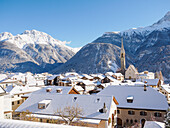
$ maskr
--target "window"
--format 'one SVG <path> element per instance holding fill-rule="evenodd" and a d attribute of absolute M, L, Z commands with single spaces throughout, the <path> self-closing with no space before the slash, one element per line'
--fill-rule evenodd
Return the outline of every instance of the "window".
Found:
<path fill-rule="evenodd" d="M 133 101 L 134 97 L 132 96 L 127 96 L 127 102 L 129 103 L 133 103 Z"/>
<path fill-rule="evenodd" d="M 44 100 L 39 102 L 38 105 L 39 110 L 40 109 L 43 109 L 47 108 L 51 101 L 52 100 L 47 99 L 49 100 Z"/>
<path fill-rule="evenodd" d="M 163 115 L 159 112 L 155 112 L 154 115 L 156 117 L 161 117 Z"/>
<path fill-rule="evenodd" d="M 137 120 L 135 118 L 135 123 L 137 123 Z"/>
<path fill-rule="evenodd" d="M 140 114 L 142 116 L 147 116 L 147 112 L 143 111 L 141 111 Z"/>
<path fill-rule="evenodd" d="M 40 122 L 42 122 L 42 119 L 40 117 Z"/>
<path fill-rule="evenodd" d="M 20 101 L 17 101 L 17 104 L 20 104 Z"/>
<path fill-rule="evenodd" d="M 45 109 L 45 105 L 43 104 L 38 104 L 38 108 L 41 109 Z"/>
<path fill-rule="evenodd" d="M 131 118 L 130 123 L 133 124 L 133 120 Z"/>
<path fill-rule="evenodd" d="M 130 122 L 129 121 L 129 119 L 126 119 L 126 123 Z"/>
<path fill-rule="evenodd" d="M 136 113 L 133 111 L 128 111 L 129 116 L 130 115 L 134 115 Z"/>
<path fill-rule="evenodd" d="M 18 97 L 20 96 L 19 94 Z"/>
<path fill-rule="evenodd" d="M 48 123 L 49 123 L 49 120 L 45 121 Z"/>
<path fill-rule="evenodd" d="M 118 108 L 117 113 L 118 114 L 120 114 L 120 110 Z"/>
<path fill-rule="evenodd" d="M 12 105 L 14 105 L 14 102 L 12 102 Z"/>

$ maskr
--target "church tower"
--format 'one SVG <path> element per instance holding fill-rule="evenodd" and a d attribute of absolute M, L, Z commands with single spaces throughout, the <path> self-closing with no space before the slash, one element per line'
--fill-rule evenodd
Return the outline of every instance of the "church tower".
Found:
<path fill-rule="evenodd" d="M 121 72 L 124 76 L 125 74 L 126 69 L 125 60 L 125 52 L 123 44 L 123 37 L 121 40 L 121 50 L 120 54 L 121 66 Z"/>

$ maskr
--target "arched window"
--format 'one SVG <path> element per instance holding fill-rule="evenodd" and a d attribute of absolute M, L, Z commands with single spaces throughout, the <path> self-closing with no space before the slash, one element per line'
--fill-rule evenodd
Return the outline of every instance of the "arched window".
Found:
<path fill-rule="evenodd" d="M 131 118 L 130 123 L 133 124 L 133 120 Z"/>
<path fill-rule="evenodd" d="M 129 119 L 126 119 L 126 123 L 130 122 L 129 121 Z"/>

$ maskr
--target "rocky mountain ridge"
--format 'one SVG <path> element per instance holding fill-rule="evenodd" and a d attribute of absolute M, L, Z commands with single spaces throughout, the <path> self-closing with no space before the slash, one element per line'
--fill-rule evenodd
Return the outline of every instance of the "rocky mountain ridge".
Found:
<path fill-rule="evenodd" d="M 23 72 L 30 71 L 34 73 L 37 72 L 42 72 L 51 70 L 61 64 L 66 62 L 68 60 L 73 56 L 75 55 L 75 53 L 74 48 L 64 45 L 67 43 L 64 41 L 62 41 L 55 39 L 46 33 L 35 30 L 27 30 L 20 34 L 14 36 L 10 33 L 9 32 L 5 32 L 0 34 L 0 58 L 1 62 L 0 67 L 1 67 L 0 71 L 6 71 L 19 72 L 17 71 Z"/>
<path fill-rule="evenodd" d="M 64 64 L 52 71 L 58 73 L 69 71 L 73 71 L 85 73 L 103 73 L 107 71 L 116 71 L 120 66 L 120 54 L 121 38 L 123 38 L 124 45 L 126 53 L 126 57 L 127 65 L 132 64 L 136 66 L 139 71 L 143 71 L 146 70 L 155 72 L 161 70 L 166 80 L 170 79 L 169 71 L 170 73 L 170 11 L 164 17 L 157 22 L 150 26 L 142 28 L 131 29 L 120 32 L 107 32 L 103 34 L 103 35 L 92 42 L 83 47 L 76 55 Z M 108 65 L 114 65 L 114 68 Z M 96 56 L 98 56 L 97 58 L 96 60 Z"/>

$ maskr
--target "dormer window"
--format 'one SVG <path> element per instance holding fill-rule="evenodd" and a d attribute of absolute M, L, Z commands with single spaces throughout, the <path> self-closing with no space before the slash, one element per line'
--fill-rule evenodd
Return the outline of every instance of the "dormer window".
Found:
<path fill-rule="evenodd" d="M 42 101 L 38 103 L 38 109 L 46 109 L 50 103 L 52 101 L 50 100 L 42 100 Z"/>
<path fill-rule="evenodd" d="M 74 97 L 73 101 L 75 102 L 77 99 L 77 97 Z"/>
<path fill-rule="evenodd" d="M 63 91 L 61 90 L 63 89 L 59 88 L 57 90 L 56 88 L 56 93 L 61 93 Z"/>
<path fill-rule="evenodd" d="M 134 97 L 132 96 L 128 96 L 127 99 L 127 103 L 133 103 Z"/>
<path fill-rule="evenodd" d="M 47 87 L 46 92 L 51 92 L 52 90 L 52 88 L 48 88 Z"/>

